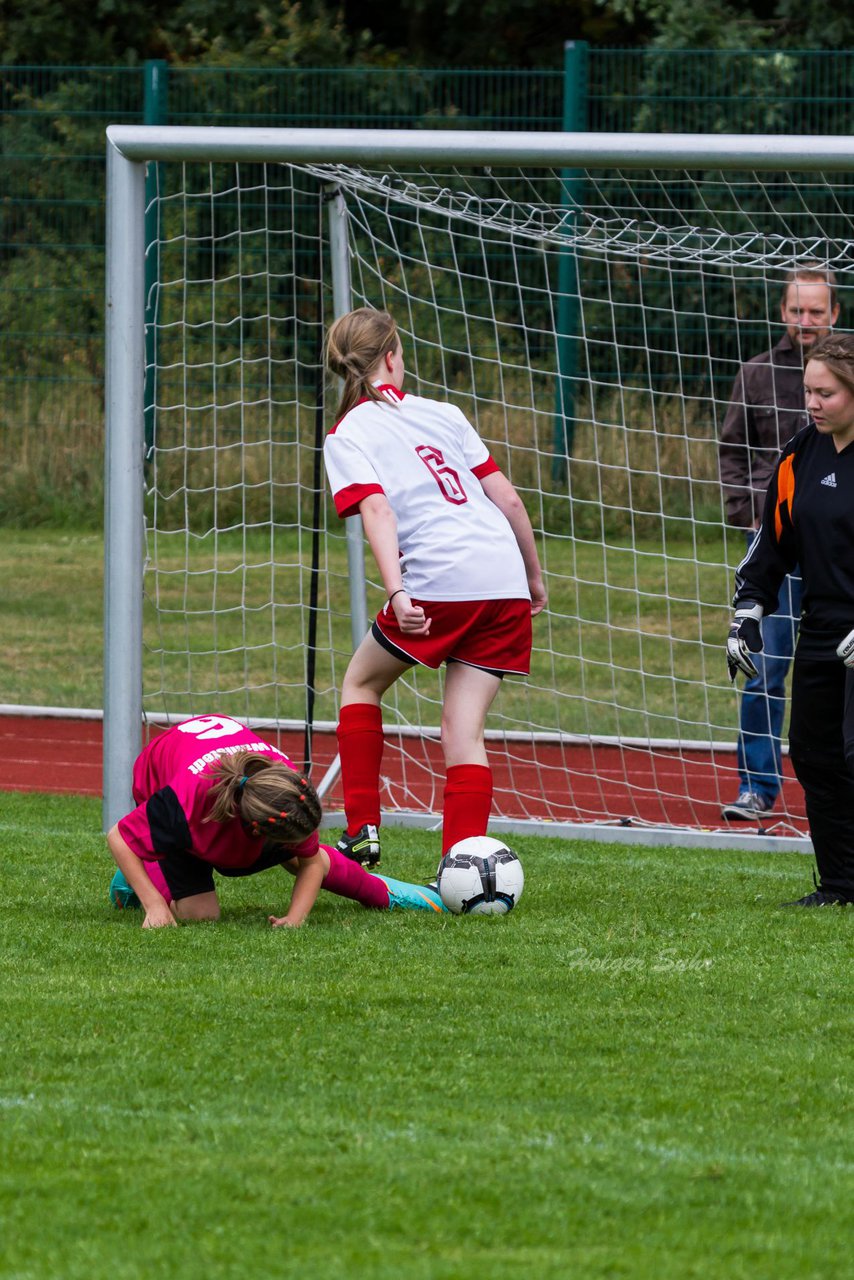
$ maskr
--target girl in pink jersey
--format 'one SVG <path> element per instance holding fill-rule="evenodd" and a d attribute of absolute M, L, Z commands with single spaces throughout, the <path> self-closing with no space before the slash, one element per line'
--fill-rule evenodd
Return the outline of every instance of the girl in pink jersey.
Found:
<path fill-rule="evenodd" d="M 143 928 L 169 926 L 181 921 L 219 919 L 220 910 L 212 873 L 244 877 L 280 865 L 296 877 L 287 914 L 268 917 L 272 926 L 297 927 L 307 918 L 321 888 L 377 909 L 404 908 L 444 911 L 440 898 L 433 890 L 370 874 L 318 839 L 322 807 L 314 789 L 280 750 L 228 716 L 210 715 L 190 719 L 153 738 L 134 763 L 133 794 L 137 807 L 113 826 L 106 839 L 118 869 L 109 890 L 115 906 L 143 906 Z"/>
<path fill-rule="evenodd" d="M 486 833 L 492 801 L 492 779 L 484 744 L 485 719 L 505 673 L 528 674 L 532 641 L 531 619 L 547 602 L 532 526 L 522 502 L 460 410 L 450 404 L 403 393 L 404 357 L 395 322 L 388 313 L 361 307 L 333 323 L 327 338 L 327 364 L 344 382 L 337 423 L 324 444 L 324 460 L 339 517 L 359 513 L 388 598 L 370 631 L 352 657 L 343 682 L 338 736 L 347 829 L 337 848 L 353 860 L 373 865 L 379 861 L 380 772 L 383 743 L 381 700 L 388 688 L 416 662 L 434 668 L 447 663 L 441 733 L 446 770 L 443 803 L 442 853 L 462 838 Z"/>

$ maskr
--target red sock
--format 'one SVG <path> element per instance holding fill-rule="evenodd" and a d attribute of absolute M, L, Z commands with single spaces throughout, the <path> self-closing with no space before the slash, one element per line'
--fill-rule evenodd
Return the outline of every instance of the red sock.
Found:
<path fill-rule="evenodd" d="M 323 846 L 330 859 L 330 869 L 323 882 L 322 889 L 356 901 L 366 907 L 386 910 L 389 905 L 389 892 L 385 882 L 378 877 L 369 873 L 358 863 L 353 861 L 330 846 Z"/>
<path fill-rule="evenodd" d="M 348 835 L 355 835 L 365 824 L 380 825 L 380 805 L 379 784 L 381 763 L 384 744 L 381 707 L 370 704 L 350 704 L 341 708 L 337 733 Z"/>
<path fill-rule="evenodd" d="M 444 792 L 442 852 L 446 853 L 451 846 L 464 838 L 486 834 L 490 817 L 493 789 L 491 769 L 487 766 L 467 764 L 448 767 Z"/>

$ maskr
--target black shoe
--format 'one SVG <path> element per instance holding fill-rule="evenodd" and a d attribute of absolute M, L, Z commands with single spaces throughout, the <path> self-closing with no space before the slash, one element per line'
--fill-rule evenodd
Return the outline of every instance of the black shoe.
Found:
<path fill-rule="evenodd" d="M 379 833 L 377 827 L 371 824 L 367 824 L 362 826 L 358 833 L 352 836 L 344 834 L 339 841 L 336 847 L 338 851 L 348 858 L 365 866 L 372 867 L 379 865 L 381 854 Z"/>
<path fill-rule="evenodd" d="M 836 905 L 843 906 L 849 905 L 849 899 L 834 891 L 824 890 L 819 886 L 814 875 L 815 891 L 797 900 L 781 903 L 780 907 L 823 907 Z"/>

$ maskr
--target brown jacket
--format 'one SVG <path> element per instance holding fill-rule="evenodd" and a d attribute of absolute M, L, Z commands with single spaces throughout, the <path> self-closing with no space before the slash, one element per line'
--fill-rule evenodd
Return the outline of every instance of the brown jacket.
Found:
<path fill-rule="evenodd" d="M 801 349 L 795 347 L 785 333 L 775 347 L 743 364 L 736 378 L 721 432 L 719 449 L 720 469 L 728 523 L 736 527 L 751 528 L 762 515 L 765 493 L 781 450 L 797 432 L 810 422 L 805 408 Z"/>

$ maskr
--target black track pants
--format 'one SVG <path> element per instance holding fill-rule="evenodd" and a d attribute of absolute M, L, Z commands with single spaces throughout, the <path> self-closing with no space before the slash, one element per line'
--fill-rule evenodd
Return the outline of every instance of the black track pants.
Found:
<path fill-rule="evenodd" d="M 850 670 L 837 658 L 818 660 L 803 656 L 798 650 L 794 660 L 789 740 L 792 765 L 805 794 L 807 815 L 822 889 L 839 892 L 854 901 L 854 670 Z"/>

